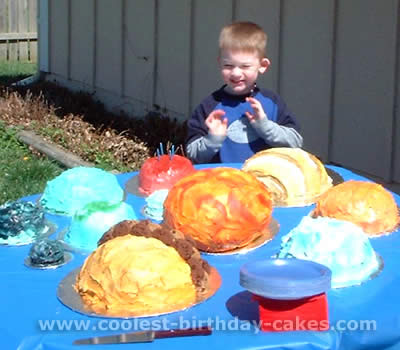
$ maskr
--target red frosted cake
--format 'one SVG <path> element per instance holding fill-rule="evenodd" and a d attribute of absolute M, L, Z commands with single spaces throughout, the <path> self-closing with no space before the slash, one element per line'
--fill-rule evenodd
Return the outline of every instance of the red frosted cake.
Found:
<path fill-rule="evenodd" d="M 163 155 L 158 157 L 153 157 L 146 160 L 142 166 L 139 173 L 139 189 L 140 193 L 147 196 L 157 190 L 164 189 L 169 189 L 180 179 L 195 172 L 193 165 L 189 159 L 185 157 L 177 155 L 169 156 L 171 155 Z"/>

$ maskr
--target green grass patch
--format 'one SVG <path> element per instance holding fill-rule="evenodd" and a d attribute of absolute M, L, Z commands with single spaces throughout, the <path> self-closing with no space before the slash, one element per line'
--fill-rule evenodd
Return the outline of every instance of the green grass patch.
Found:
<path fill-rule="evenodd" d="M 17 61 L 0 61 L 0 85 L 8 85 L 25 78 L 35 74 L 37 70 L 37 62 Z"/>
<path fill-rule="evenodd" d="M 25 196 L 43 192 L 47 182 L 60 174 L 64 169 L 55 162 L 45 158 L 40 158 L 31 153 L 29 148 L 18 140 L 16 134 L 18 129 L 6 127 L 4 123 L 0 121 L 0 205 L 7 201 L 12 201 Z"/>

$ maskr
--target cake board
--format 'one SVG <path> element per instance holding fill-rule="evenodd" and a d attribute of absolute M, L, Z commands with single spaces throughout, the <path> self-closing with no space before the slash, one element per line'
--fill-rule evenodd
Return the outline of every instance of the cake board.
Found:
<path fill-rule="evenodd" d="M 175 310 L 162 313 L 152 313 L 129 316 L 118 316 L 95 313 L 87 308 L 84 304 L 79 294 L 74 287 L 76 280 L 81 268 L 81 266 L 73 270 L 64 277 L 59 284 L 57 290 L 57 296 L 61 303 L 74 311 L 88 316 L 106 318 L 120 318 L 124 319 L 144 317 L 149 317 L 165 315 L 180 311 L 184 311 L 191 307 L 195 306 L 204 302 L 215 294 L 222 284 L 222 279 L 217 269 L 211 266 L 210 277 L 210 287 L 208 291 L 201 295 L 199 299 L 193 304 L 186 307 Z"/>
<path fill-rule="evenodd" d="M 198 249 L 202 254 L 209 255 L 228 255 L 241 254 L 245 254 L 264 245 L 273 239 L 279 231 L 280 226 L 277 220 L 271 217 L 271 221 L 266 230 L 265 230 L 258 236 L 252 241 L 248 244 L 246 246 L 231 250 L 222 252 L 209 252 Z"/>

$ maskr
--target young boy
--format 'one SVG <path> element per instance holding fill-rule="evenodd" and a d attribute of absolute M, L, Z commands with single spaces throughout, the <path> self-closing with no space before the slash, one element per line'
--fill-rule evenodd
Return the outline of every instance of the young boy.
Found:
<path fill-rule="evenodd" d="M 188 122 L 188 132 L 186 142 L 186 154 L 194 163 L 231 162 L 243 162 L 257 152 L 261 150 L 273 147 L 301 147 L 303 141 L 299 132 L 299 126 L 295 119 L 279 96 L 270 91 L 258 88 L 256 82 L 258 75 L 266 72 L 270 64 L 269 60 L 265 56 L 266 43 L 267 37 L 262 28 L 252 22 L 238 22 L 224 27 L 220 33 L 218 62 L 220 67 L 224 85 L 201 102 Z"/>

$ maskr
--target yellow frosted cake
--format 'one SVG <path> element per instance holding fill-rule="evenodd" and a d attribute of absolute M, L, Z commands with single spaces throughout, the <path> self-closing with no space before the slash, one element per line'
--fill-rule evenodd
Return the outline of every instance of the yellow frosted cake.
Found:
<path fill-rule="evenodd" d="M 180 233 L 149 221 L 141 221 L 127 220 L 115 226 L 103 236 L 99 243 L 99 247 L 87 258 L 77 277 L 75 288 L 80 295 L 85 306 L 96 314 L 122 317 L 154 315 L 180 310 L 195 304 L 208 290 L 210 266 L 203 260 L 191 241 L 186 238 Z"/>
<path fill-rule="evenodd" d="M 243 165 L 242 170 L 255 176 L 268 187 L 271 193 L 274 206 L 302 206 L 311 204 L 315 202 L 317 198 L 332 186 L 332 180 L 327 173 L 324 166 L 317 157 L 299 148 L 272 148 L 257 153 L 245 161 Z"/>

